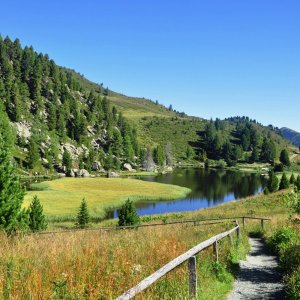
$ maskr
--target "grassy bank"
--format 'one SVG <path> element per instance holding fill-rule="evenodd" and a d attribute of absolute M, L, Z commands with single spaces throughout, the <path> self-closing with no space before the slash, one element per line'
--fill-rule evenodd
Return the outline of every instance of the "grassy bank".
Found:
<path fill-rule="evenodd" d="M 190 191 L 189 189 L 177 186 L 143 181 L 133 179 L 115 178 L 65 178 L 57 180 L 49 181 L 31 185 L 34 191 L 28 191 L 23 205 L 28 206 L 34 195 L 38 196 L 43 206 L 46 215 L 51 221 L 51 218 L 70 219 L 75 218 L 79 206 L 82 199 L 85 198 L 88 203 L 91 216 L 99 218 L 104 217 L 107 210 L 120 207 L 126 199 L 130 198 L 132 201 L 145 200 L 175 199 L 186 196 Z"/>

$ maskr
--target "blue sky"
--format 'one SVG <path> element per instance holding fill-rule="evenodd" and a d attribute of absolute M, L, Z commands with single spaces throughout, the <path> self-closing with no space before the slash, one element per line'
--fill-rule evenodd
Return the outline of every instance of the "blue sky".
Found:
<path fill-rule="evenodd" d="M 82 0 L 20 1 L 11 0 L 1 4 L 0 32 L 3 37 L 20 38 L 22 45 L 31 45 L 39 52 L 47 53 L 59 64 L 76 70 L 91 80 L 105 85 L 114 90 L 130 96 L 138 96 L 156 100 L 166 105 L 172 104 L 175 109 L 194 115 L 206 118 L 227 117 L 235 115 L 247 115 L 267 125 L 286 126 L 300 131 L 299 113 L 300 105 L 300 1 L 257 0 L 245 1 L 241 0 L 189 1 L 163 1 L 159 0 L 145 1 L 122 0 L 101 1 Z"/>

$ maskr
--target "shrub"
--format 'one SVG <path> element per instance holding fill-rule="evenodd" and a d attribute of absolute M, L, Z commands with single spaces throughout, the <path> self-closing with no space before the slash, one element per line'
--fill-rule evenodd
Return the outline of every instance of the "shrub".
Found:
<path fill-rule="evenodd" d="M 296 300 L 300 299 L 300 267 L 298 267 L 298 269 L 291 274 L 287 279 L 288 293 L 288 299 L 295 300 Z"/>
<path fill-rule="evenodd" d="M 283 227 L 275 231 L 275 232 L 269 239 L 269 244 L 271 248 L 275 253 L 279 253 L 286 248 L 289 243 L 291 243 L 291 241 L 297 237 L 297 233 L 292 230 L 291 228 L 287 227 Z"/>
<path fill-rule="evenodd" d="M 140 223 L 140 219 L 132 202 L 128 199 L 125 203 L 120 209 L 118 217 L 119 217 L 118 226 L 127 226 L 136 225 Z"/>
<path fill-rule="evenodd" d="M 296 270 L 300 265 L 300 244 L 293 244 L 289 246 L 288 246 L 283 253 L 280 259 L 281 260 L 281 264 L 284 270 L 288 272 Z"/>

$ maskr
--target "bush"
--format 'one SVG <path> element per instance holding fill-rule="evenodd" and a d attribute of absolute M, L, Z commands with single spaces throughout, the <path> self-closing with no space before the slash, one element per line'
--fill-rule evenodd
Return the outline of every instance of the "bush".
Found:
<path fill-rule="evenodd" d="M 287 248 L 288 244 L 290 244 L 293 239 L 297 238 L 297 233 L 290 228 L 288 227 L 283 227 L 276 231 L 275 232 L 269 239 L 269 244 L 272 250 L 273 251 L 278 254 L 282 251 Z"/>
<path fill-rule="evenodd" d="M 140 219 L 132 202 L 128 199 L 125 203 L 121 208 L 118 216 L 119 217 L 118 226 L 127 226 L 136 225 L 140 224 Z"/>
<path fill-rule="evenodd" d="M 293 271 L 295 271 L 300 265 L 300 244 L 293 244 L 289 246 L 288 246 L 283 253 L 280 259 L 283 269 L 288 272 Z"/>
<path fill-rule="evenodd" d="M 300 267 L 298 267 L 298 269 L 291 274 L 286 280 L 288 288 L 288 299 L 295 300 L 296 300 L 300 299 Z"/>

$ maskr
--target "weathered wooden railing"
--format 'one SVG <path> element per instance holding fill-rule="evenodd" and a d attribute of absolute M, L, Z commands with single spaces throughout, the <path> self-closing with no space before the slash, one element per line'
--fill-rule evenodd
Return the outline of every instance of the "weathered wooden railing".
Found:
<path fill-rule="evenodd" d="M 214 221 L 233 220 L 242 219 L 243 227 L 245 224 L 245 220 L 248 219 L 256 219 L 261 220 L 261 225 L 263 230 L 264 226 L 264 220 L 272 220 L 269 218 L 265 218 L 246 216 L 238 216 L 236 217 L 216 218 L 196 219 L 184 220 L 169 222 L 160 223 L 146 224 L 128 226 L 124 226 L 102 227 L 93 228 L 81 229 L 73 229 L 57 231 L 38 232 L 32 233 L 27 234 L 30 235 L 42 235 L 53 234 L 68 233 L 72 232 L 91 231 L 105 231 L 125 229 L 143 228 L 148 227 L 152 227 L 170 225 L 183 224 L 194 223 L 195 226 L 198 223 L 209 221 Z M 206 223 L 202 225 L 209 225 L 214 224 L 216 223 Z"/>
<path fill-rule="evenodd" d="M 189 279 L 189 294 L 191 299 L 198 299 L 197 290 L 196 255 L 203 250 L 213 245 L 214 255 L 216 261 L 218 261 L 218 241 L 222 239 L 228 235 L 232 244 L 232 238 L 231 234 L 235 231 L 237 232 L 237 239 L 240 240 L 240 227 L 237 220 L 235 222 L 235 227 L 225 232 L 216 235 L 202 242 L 176 258 L 171 261 L 149 276 L 143 280 L 138 284 L 121 295 L 115 300 L 125 300 L 130 299 L 134 297 L 139 293 L 146 289 L 162 277 L 183 263 L 188 261 Z M 243 225 L 245 225 L 245 219 L 254 219 L 261 220 L 261 225 L 263 229 L 264 224 L 264 220 L 272 220 L 268 218 L 248 217 L 238 217 L 243 219 Z"/>

